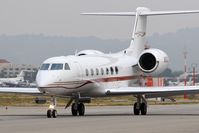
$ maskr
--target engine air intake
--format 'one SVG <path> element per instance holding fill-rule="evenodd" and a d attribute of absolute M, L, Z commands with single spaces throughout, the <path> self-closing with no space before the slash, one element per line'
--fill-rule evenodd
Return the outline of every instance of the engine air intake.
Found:
<path fill-rule="evenodd" d="M 142 69 L 148 71 L 154 69 L 154 68 L 156 65 L 156 59 L 154 55 L 150 53 L 145 53 L 140 57 L 139 62 L 139 64 Z"/>

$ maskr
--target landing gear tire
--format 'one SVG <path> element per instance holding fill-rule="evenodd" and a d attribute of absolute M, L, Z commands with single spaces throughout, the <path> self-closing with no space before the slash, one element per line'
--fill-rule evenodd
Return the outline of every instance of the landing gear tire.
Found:
<path fill-rule="evenodd" d="M 85 107 L 83 103 L 79 103 L 78 106 L 79 117 L 80 116 L 84 116 L 85 112 Z"/>
<path fill-rule="evenodd" d="M 52 116 L 52 111 L 51 110 L 47 110 L 47 118 L 51 118 Z"/>
<path fill-rule="evenodd" d="M 73 116 L 77 116 L 79 113 L 79 116 L 84 116 L 85 112 L 85 107 L 83 103 L 77 103 L 79 104 L 73 103 L 71 109 L 72 114 Z"/>
<path fill-rule="evenodd" d="M 145 103 L 141 103 L 140 109 L 141 113 L 141 115 L 146 115 L 147 113 L 147 105 Z"/>
<path fill-rule="evenodd" d="M 52 117 L 55 118 L 57 117 L 57 110 L 53 110 L 52 113 Z"/>
<path fill-rule="evenodd" d="M 74 106 L 76 106 L 75 103 L 73 103 L 71 109 L 72 114 L 73 116 L 77 116 L 78 112 L 77 108 L 79 108 Z"/>
<path fill-rule="evenodd" d="M 138 105 L 137 101 L 134 105 L 134 115 L 139 115 L 140 114 L 140 110 L 141 109 L 137 108 L 137 103 Z"/>

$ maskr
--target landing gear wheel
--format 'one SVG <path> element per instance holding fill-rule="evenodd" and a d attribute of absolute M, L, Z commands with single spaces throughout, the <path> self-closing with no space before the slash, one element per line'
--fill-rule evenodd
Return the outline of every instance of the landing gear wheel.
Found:
<path fill-rule="evenodd" d="M 52 113 L 52 117 L 55 118 L 57 117 L 57 110 L 53 110 Z"/>
<path fill-rule="evenodd" d="M 47 118 L 51 118 L 52 116 L 52 111 L 51 110 L 47 110 Z"/>
<path fill-rule="evenodd" d="M 79 103 L 81 104 L 78 104 L 78 108 L 79 116 L 84 116 L 85 111 L 85 107 L 83 103 Z"/>
<path fill-rule="evenodd" d="M 75 103 L 73 103 L 71 109 L 72 114 L 73 116 L 77 116 L 78 110 L 76 109 L 78 108 L 74 106 L 76 106 Z"/>
<path fill-rule="evenodd" d="M 147 105 L 145 103 L 141 103 L 140 109 L 141 113 L 141 115 L 146 115 L 147 113 Z"/>
<path fill-rule="evenodd" d="M 141 109 L 137 108 L 137 103 L 138 105 L 137 101 L 134 105 L 134 115 L 139 115 L 140 114 L 140 110 Z"/>

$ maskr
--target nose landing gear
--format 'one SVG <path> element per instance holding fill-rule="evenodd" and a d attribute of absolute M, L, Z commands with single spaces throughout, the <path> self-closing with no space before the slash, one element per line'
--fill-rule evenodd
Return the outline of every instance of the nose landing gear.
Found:
<path fill-rule="evenodd" d="M 54 110 L 48 109 L 47 112 L 47 117 L 50 118 L 52 117 L 55 118 L 57 117 L 57 110 L 53 109 Z"/>
<path fill-rule="evenodd" d="M 57 115 L 57 110 L 55 109 L 56 105 L 57 101 L 56 103 L 56 98 L 54 97 L 52 97 L 51 101 L 51 105 L 50 105 L 48 110 L 47 111 L 47 118 L 56 118 L 58 114 Z"/>

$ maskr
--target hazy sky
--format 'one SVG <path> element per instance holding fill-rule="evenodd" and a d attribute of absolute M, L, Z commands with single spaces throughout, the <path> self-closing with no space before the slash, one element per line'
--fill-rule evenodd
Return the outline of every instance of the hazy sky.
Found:
<path fill-rule="evenodd" d="M 108 12 L 135 11 L 137 7 L 144 6 L 149 8 L 154 11 L 163 10 L 199 10 L 199 0 L 0 0 L 0 35 L 19 35 L 23 34 L 35 35 L 42 34 L 51 36 L 80 37 L 95 36 L 99 38 L 108 39 L 119 39 L 130 40 L 134 22 L 134 17 L 115 17 L 93 16 L 83 16 L 79 13 L 86 12 L 103 12 L 110 11 Z M 199 14 L 192 14 L 190 15 L 157 16 L 149 17 L 148 19 L 148 23 L 147 27 L 148 35 L 152 35 L 154 33 L 160 33 L 175 32 L 180 29 L 192 28 L 199 27 Z M 6 49 L 7 45 L 1 39 L 1 47 L 0 58 L 5 58 L 15 63 L 21 63 L 20 60 L 25 61 L 22 63 L 35 63 L 36 61 L 40 63 L 46 58 L 57 55 L 61 55 L 60 46 L 55 49 L 51 49 L 51 55 L 47 55 L 39 54 L 40 58 L 36 57 L 33 49 L 40 47 L 41 49 L 40 43 L 32 45 L 37 40 L 30 42 L 25 42 L 31 39 L 23 39 L 15 43 L 18 44 L 24 44 L 24 47 L 18 45 L 14 47 L 10 47 Z M 164 42 L 149 44 L 153 47 L 153 44 L 158 47 L 164 47 L 164 48 L 172 59 L 173 64 L 177 59 L 179 62 L 175 64 L 175 69 L 179 68 L 182 69 L 183 60 L 182 59 L 182 54 L 184 45 L 187 45 L 189 61 L 198 63 L 198 52 L 199 46 L 195 45 L 190 46 L 189 42 L 191 42 L 196 39 L 198 32 L 193 36 L 189 34 L 185 37 L 179 38 L 177 42 L 183 43 L 180 45 L 176 45 L 175 42 L 168 42 L 173 40 L 171 35 L 166 42 Z M 67 53 L 67 49 L 74 51 L 81 48 L 76 46 L 78 45 L 63 44 L 62 52 Z M 49 42 L 49 45 L 53 44 L 62 45 L 57 42 Z M 24 53 L 25 46 L 31 52 Z M 83 48 L 86 42 L 81 42 Z M 96 43 L 92 48 L 93 49 L 97 48 Z M 7 52 L 12 48 L 14 52 Z M 168 49 L 171 47 L 174 48 L 173 51 Z M 103 51 L 107 49 L 107 47 L 103 47 Z M 188 35 L 191 36 L 188 41 Z M 45 53 L 49 53 L 50 49 Z M 22 56 L 22 54 L 26 54 L 26 56 Z"/>
<path fill-rule="evenodd" d="M 180 10 L 199 9 L 199 0 L 0 0 L 0 34 L 14 35 L 23 34 L 39 34 L 65 36 L 96 36 L 102 38 L 109 38 L 126 39 L 130 38 L 134 21 L 134 17 L 108 17 L 84 16 L 78 15 L 82 12 L 113 11 L 135 11 L 136 7 L 141 6 L 149 7 L 152 10 Z M 178 29 L 189 27 L 199 27 L 199 13 L 194 15 L 166 16 L 150 17 L 148 23 L 148 27 L 149 35 L 155 32 L 163 33 L 176 31 Z"/>

